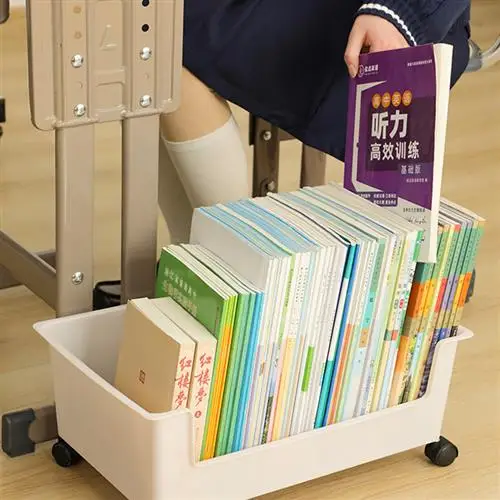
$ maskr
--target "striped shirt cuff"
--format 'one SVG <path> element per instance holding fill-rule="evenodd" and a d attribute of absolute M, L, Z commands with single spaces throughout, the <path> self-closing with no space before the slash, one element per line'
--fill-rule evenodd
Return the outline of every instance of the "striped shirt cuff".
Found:
<path fill-rule="evenodd" d="M 411 46 L 420 45 L 427 42 L 422 24 L 420 21 L 411 4 L 408 0 L 381 0 L 376 3 L 363 3 L 358 12 L 358 15 L 366 14 L 373 15 L 384 18 L 393 24 L 400 32 Z"/>

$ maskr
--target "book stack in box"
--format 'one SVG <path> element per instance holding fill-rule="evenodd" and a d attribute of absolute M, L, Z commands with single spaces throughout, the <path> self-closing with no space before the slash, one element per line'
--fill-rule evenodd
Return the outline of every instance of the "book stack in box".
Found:
<path fill-rule="evenodd" d="M 447 200 L 441 199 L 436 262 L 418 262 L 423 230 L 396 214 L 335 184 L 323 186 L 196 209 L 193 219 L 191 244 L 164 247 L 160 260 L 155 299 L 136 299 L 127 305 L 124 340 L 117 372 L 117 387 L 149 411 L 171 411 L 182 407 L 191 410 L 195 419 L 195 458 L 205 460 L 270 442 L 377 411 L 418 398 L 425 393 L 435 347 L 439 340 L 455 335 L 461 317 L 485 220 Z"/>
<path fill-rule="evenodd" d="M 415 399 L 425 393 L 436 343 L 440 340 L 456 335 L 461 319 L 475 265 L 478 248 L 484 232 L 485 220 L 478 215 L 442 197 L 440 205 L 438 249 L 436 263 L 418 263 L 398 353 L 395 380 L 392 388 L 391 401 L 392 405 Z"/>
<path fill-rule="evenodd" d="M 450 46 L 426 46 L 361 56 L 360 74 L 350 84 L 348 130 L 344 187 L 333 184 L 195 209 L 190 244 L 170 246 L 162 250 L 154 300 L 142 299 L 127 304 L 125 332 L 116 385 L 130 397 L 150 411 L 169 411 L 184 407 L 193 412 L 195 425 L 195 457 L 204 460 L 288 437 L 411 401 L 425 395 L 437 342 L 457 334 L 485 222 L 481 217 L 441 197 L 441 187 L 451 63 Z"/>

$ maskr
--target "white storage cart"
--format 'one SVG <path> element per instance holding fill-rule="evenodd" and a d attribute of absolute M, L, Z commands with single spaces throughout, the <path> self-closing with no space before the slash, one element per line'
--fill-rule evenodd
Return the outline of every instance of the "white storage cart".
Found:
<path fill-rule="evenodd" d="M 55 310 L 60 317 L 120 303 L 132 298 L 152 294 L 157 250 L 156 246 L 158 174 L 159 113 L 174 111 L 179 104 L 180 77 L 182 64 L 183 0 L 119 0 L 112 2 L 97 2 L 93 0 L 26 0 L 30 87 L 31 122 L 40 130 L 55 132 L 56 248 L 35 254 L 0 230 L 0 289 L 23 284 Z M 100 283 L 94 289 L 93 268 L 93 184 L 95 126 L 105 122 L 119 122 L 122 127 L 122 260 L 121 281 Z M 2 415 L 2 450 L 11 458 L 34 452 L 36 444 L 58 437 L 55 406 L 29 408 Z M 279 142 L 290 137 L 282 131 L 259 119 L 251 119 L 251 142 L 254 146 L 254 194 L 277 189 L 279 150 Z M 325 173 L 324 155 L 305 147 L 302 159 L 302 182 L 315 184 Z M 471 41 L 471 58 L 468 71 L 475 71 L 499 61 L 500 39 L 484 52 Z M 9 0 L 0 0 L 0 25 L 9 18 Z M 4 119 L 0 101 L 0 122 Z"/>
<path fill-rule="evenodd" d="M 450 465 L 458 455 L 458 449 L 440 435 L 458 343 L 473 336 L 469 330 L 460 328 L 457 336 L 441 341 L 437 345 L 427 393 L 421 399 L 337 424 L 199 463 L 194 459 L 193 420 L 189 410 L 178 410 L 163 414 L 149 414 L 112 386 L 123 328 L 124 305 L 111 308 L 37 323 L 35 328 L 50 346 L 59 434 L 63 440 L 55 444 L 54 455 L 60 465 L 69 466 L 77 462 L 81 456 L 130 500 L 226 500 L 246 499 L 281 489 L 387 456 L 425 445 L 428 458 L 438 465 Z"/>
<path fill-rule="evenodd" d="M 462 327 L 457 336 L 438 343 L 427 394 L 420 400 L 262 446 L 200 463 L 194 462 L 193 423 L 189 411 L 178 411 L 158 416 L 147 413 L 113 388 L 112 382 L 121 334 L 123 306 L 87 313 L 93 306 L 92 213 L 95 124 L 112 121 L 123 123 L 123 217 L 121 301 L 149 294 L 153 286 L 156 252 L 158 113 L 174 110 L 179 102 L 183 0 L 154 0 L 102 2 L 91 0 L 27 0 L 28 16 L 31 115 L 35 127 L 56 133 L 56 251 L 34 255 L 0 231 L 0 289 L 23 283 L 54 309 L 59 318 L 34 326 L 51 346 L 58 429 L 52 408 L 16 412 L 2 416 L 2 449 L 11 457 L 34 451 L 34 444 L 60 436 L 52 451 L 58 464 L 69 467 L 83 457 L 130 500 L 236 499 L 247 498 L 276 490 L 426 444 L 426 456 L 437 465 L 450 465 L 458 455 L 457 447 L 439 436 L 458 342 L 473 335 Z M 257 129 L 274 161 L 278 156 L 271 131 Z M 484 55 L 476 51 L 470 61 L 496 61 L 498 44 Z M 8 0 L 0 0 L 0 23 L 8 18 Z M 44 419 L 40 434 L 35 437 L 35 421 Z M 275 163 L 267 166 L 276 177 Z M 469 67 L 473 72 L 484 64 Z"/>

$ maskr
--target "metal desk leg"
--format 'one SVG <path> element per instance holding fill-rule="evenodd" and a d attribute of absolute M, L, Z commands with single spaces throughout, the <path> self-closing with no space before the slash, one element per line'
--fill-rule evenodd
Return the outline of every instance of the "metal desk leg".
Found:
<path fill-rule="evenodd" d="M 92 310 L 93 266 L 93 219 L 94 197 L 94 125 L 88 124 L 83 126 L 64 128 L 56 131 L 56 271 L 57 286 L 56 315 L 63 316 Z"/>
<path fill-rule="evenodd" d="M 279 170 L 279 162 L 280 144 L 279 129 L 272 125 L 261 119 L 256 118 L 252 130 L 253 136 L 250 141 L 254 146 L 253 183 L 253 197 L 263 196 L 270 192 L 278 192 Z"/>
<path fill-rule="evenodd" d="M 122 273 L 121 300 L 124 304 L 128 299 L 145 296 L 153 296 L 156 270 L 158 211 L 158 168 L 159 146 L 159 115 L 144 116 L 124 120 L 122 137 L 123 147 L 122 202 Z"/>
<path fill-rule="evenodd" d="M 308 146 L 304 145 L 302 149 L 301 174 L 301 181 L 300 183 L 301 187 L 311 187 L 324 185 L 327 181 L 326 176 L 326 154 Z"/>
<path fill-rule="evenodd" d="M 40 130 L 56 131 L 57 236 L 56 269 L 47 263 L 54 255 L 35 256 L 0 231 L 0 287 L 17 283 L 28 285 L 62 316 L 91 310 L 93 285 L 93 187 L 94 125 L 105 122 L 121 121 L 123 125 L 122 262 L 124 288 L 123 299 L 153 294 L 156 254 L 159 114 L 173 111 L 179 106 L 182 59 L 183 0 L 165 0 L 97 2 L 93 0 L 43 1 L 27 0 L 31 115 L 33 124 Z M 33 452 L 36 444 L 57 437 L 55 406 L 23 410 L 2 416 L 2 449 L 11 457 Z M 65 453 L 68 448 L 58 446 Z"/>
<path fill-rule="evenodd" d="M 55 276 L 56 284 L 53 288 L 49 266 L 46 276 L 40 275 L 31 285 L 32 289 L 47 300 L 55 309 L 57 317 L 87 311 L 92 308 L 93 266 L 93 217 L 94 125 L 88 124 L 78 127 L 63 128 L 56 130 L 56 269 Z M 51 440 L 57 437 L 56 411 L 54 405 L 37 409 L 30 408 L 4 415 L 2 419 L 2 449 L 9 456 L 14 457 L 34 452 L 36 444 Z M 12 264 L 20 263 L 17 269 L 21 277 L 25 272 L 30 276 L 29 263 L 35 270 L 41 267 L 28 252 L 12 243 L 8 248 L 12 253 L 9 260 Z M 30 284 L 30 279 L 28 275 L 23 281 Z"/>

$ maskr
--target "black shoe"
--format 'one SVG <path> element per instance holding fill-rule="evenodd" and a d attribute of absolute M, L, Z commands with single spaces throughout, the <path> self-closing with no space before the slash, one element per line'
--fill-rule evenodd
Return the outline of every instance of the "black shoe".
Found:
<path fill-rule="evenodd" d="M 121 280 L 115 280 L 113 281 L 106 281 L 98 282 L 95 287 L 93 293 L 93 310 L 99 310 L 121 305 Z M 157 261 L 156 268 L 156 274 L 158 274 L 159 266 L 159 261 Z"/>
<path fill-rule="evenodd" d="M 99 310 L 121 305 L 121 283 L 120 279 L 115 281 L 103 281 L 97 283 L 93 291 L 93 310 Z"/>

